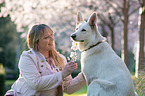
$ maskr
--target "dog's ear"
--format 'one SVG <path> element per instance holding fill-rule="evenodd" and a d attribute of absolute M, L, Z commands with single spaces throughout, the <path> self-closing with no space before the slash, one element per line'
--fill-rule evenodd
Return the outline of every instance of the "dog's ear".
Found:
<path fill-rule="evenodd" d="M 89 18 L 87 22 L 88 22 L 90 26 L 94 26 L 96 23 L 97 17 L 95 11 Z"/>
<path fill-rule="evenodd" d="M 76 25 L 78 25 L 82 20 L 83 22 L 83 20 L 80 10 L 77 14 L 77 16 Z"/>

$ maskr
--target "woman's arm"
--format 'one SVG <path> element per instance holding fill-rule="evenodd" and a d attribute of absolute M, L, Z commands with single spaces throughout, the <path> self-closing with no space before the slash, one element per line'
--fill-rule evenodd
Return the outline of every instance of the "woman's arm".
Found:
<path fill-rule="evenodd" d="M 71 94 L 79 90 L 85 85 L 86 85 L 86 81 L 84 75 L 81 73 L 79 73 L 78 76 L 73 79 L 71 75 L 70 75 L 63 79 L 63 85 L 62 83 L 64 92 L 69 93 L 67 94 Z M 66 58 L 62 55 L 60 54 L 63 59 L 64 59 L 66 65 L 67 61 Z"/>
<path fill-rule="evenodd" d="M 73 80 L 71 76 L 72 75 L 70 75 L 64 79 L 63 85 L 64 91 L 65 92 L 69 94 L 71 94 L 79 90 L 85 85 L 86 85 L 86 81 L 82 73 L 79 73 L 78 76 L 76 76 Z"/>

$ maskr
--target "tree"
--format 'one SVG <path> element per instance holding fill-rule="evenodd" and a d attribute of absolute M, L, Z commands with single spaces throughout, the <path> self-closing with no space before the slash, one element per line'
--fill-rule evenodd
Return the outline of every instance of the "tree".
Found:
<path fill-rule="evenodd" d="M 139 35 L 140 33 L 139 37 L 140 36 L 139 40 L 140 39 L 139 41 L 141 43 L 138 45 L 140 45 L 139 49 L 140 47 L 139 52 L 139 60 L 140 58 L 139 63 L 139 69 L 140 71 L 144 71 L 144 41 L 145 27 L 145 0 L 140 0 L 140 19 L 141 17 L 140 22 L 141 22 L 140 25 L 140 30 Z"/>
<path fill-rule="evenodd" d="M 114 31 L 116 31 L 114 29 L 117 24 L 117 23 L 120 21 L 115 19 L 117 18 L 114 18 L 113 14 L 112 16 L 110 12 L 108 12 L 108 17 L 107 18 L 105 17 L 101 14 L 98 15 L 99 19 L 100 18 L 104 25 L 108 26 L 109 30 L 110 28 L 111 38 L 111 46 L 115 51 L 115 36 L 113 35 L 115 35 Z"/>
<path fill-rule="evenodd" d="M 138 5 L 137 1 L 133 0 L 122 0 L 124 1 L 116 0 L 105 0 L 100 2 L 93 0 L 89 0 L 88 3 L 89 9 L 96 11 L 97 11 L 98 14 L 99 12 L 99 20 L 100 18 L 104 25 L 107 25 L 111 33 L 111 41 L 112 45 L 111 43 L 113 50 L 114 48 L 114 40 L 115 42 L 114 35 L 114 29 L 117 24 L 118 24 L 121 20 L 122 24 L 123 27 L 121 44 L 122 48 L 122 56 L 121 56 L 124 61 L 128 67 L 128 32 L 129 28 L 128 30 L 128 25 L 130 21 L 129 18 L 130 20 L 131 15 L 138 11 L 139 7 L 139 3 Z"/>
<path fill-rule="evenodd" d="M 58 49 L 62 50 L 63 54 L 66 52 L 70 52 L 70 49 L 67 49 L 72 45 L 68 42 L 70 42 L 70 36 L 69 36 L 74 30 L 75 21 L 73 20 L 74 18 L 72 14 L 75 14 L 75 11 L 71 11 L 74 10 L 72 5 L 76 2 L 79 2 L 77 1 L 72 2 L 74 3 L 70 3 L 70 1 L 66 0 L 5 0 L 5 6 L 1 8 L 0 18 L 1 16 L 6 17 L 9 13 L 9 17 L 10 15 L 12 21 L 17 25 L 17 30 L 18 32 L 22 32 L 24 33 L 20 36 L 22 37 L 26 37 L 26 36 L 28 29 L 30 29 L 32 25 L 37 24 L 44 23 L 52 27 L 52 29 L 56 34 L 55 36 L 57 40 L 56 41 L 57 49 Z M 68 38 L 66 38 L 63 37 L 67 37 Z M 64 35 L 61 35 L 62 34 Z M 58 42 L 60 43 L 57 43 Z"/>
<path fill-rule="evenodd" d="M 21 32 L 24 32 L 23 37 L 26 37 L 27 30 L 34 24 L 43 23 L 48 24 L 56 34 L 55 33 L 56 44 L 56 48 L 62 52 L 64 54 L 69 54 L 71 45 L 70 34 L 75 31 L 74 30 L 76 17 L 76 13 L 80 10 L 85 16 L 83 17 L 87 18 L 93 12 L 91 11 L 95 11 L 102 16 L 98 20 L 98 25 L 102 25 L 102 29 L 106 24 L 111 31 L 112 35 L 112 46 L 114 45 L 113 42 L 115 41 L 113 36 L 114 31 L 119 34 L 120 30 L 116 32 L 116 29 L 120 29 L 120 27 L 126 23 L 123 23 L 116 28 L 116 25 L 119 20 L 123 22 L 126 22 L 125 18 L 123 14 L 124 10 L 126 10 L 123 5 L 123 2 L 119 0 L 106 0 L 102 1 L 90 0 L 5 0 L 5 7 L 2 8 L 2 13 L 1 11 L 0 16 L 5 16 L 9 14 L 11 18 L 12 22 L 13 20 L 17 26 L 17 30 Z M 127 12 L 128 18 L 135 12 L 136 12 L 138 6 L 134 0 L 130 0 L 125 2 L 129 2 L 129 7 Z M 102 18 L 103 23 L 99 21 Z M 101 10 L 106 9 L 103 11 Z M 94 1 L 93 2 L 93 3 L 90 2 Z M 115 27 L 115 29 L 112 28 Z M 106 26 L 105 29 L 106 31 Z"/>
<path fill-rule="evenodd" d="M 140 26 L 139 35 L 139 42 L 138 46 L 139 46 L 138 50 L 139 50 L 137 54 L 138 58 L 137 56 L 136 65 L 136 69 L 135 76 L 138 77 L 138 71 L 144 71 L 145 67 L 144 66 L 144 42 L 145 28 L 145 0 L 139 0 L 140 7 L 139 12 L 140 15 L 139 20 L 139 28 Z"/>
<path fill-rule="evenodd" d="M 105 2 L 109 4 L 116 12 L 118 16 L 119 16 L 121 21 L 122 21 L 123 25 L 122 40 L 121 39 L 122 43 L 122 47 L 121 56 L 124 61 L 128 67 L 128 27 L 129 17 L 139 9 L 139 7 L 137 3 L 135 2 L 137 1 L 129 0 L 124 0 L 121 2 L 121 6 L 119 2 L 120 2 L 119 0 L 115 1 L 117 0 L 105 0 Z M 115 7 L 118 6 L 117 8 Z"/>
<path fill-rule="evenodd" d="M 9 68 L 13 69 L 16 67 L 14 67 L 16 64 L 16 58 L 15 60 L 16 54 L 17 34 L 15 27 L 16 28 L 15 24 L 12 22 L 11 21 L 9 16 L 5 17 L 4 19 L 4 17 L 0 18 L 0 43 L 1 41 L 0 46 L 0 62 L 3 63 L 4 66 Z"/>

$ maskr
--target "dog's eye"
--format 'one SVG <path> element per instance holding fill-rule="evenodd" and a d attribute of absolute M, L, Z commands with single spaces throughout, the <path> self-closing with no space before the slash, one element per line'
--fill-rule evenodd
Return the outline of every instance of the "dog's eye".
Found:
<path fill-rule="evenodd" d="M 82 29 L 82 31 L 87 31 L 84 29 Z"/>

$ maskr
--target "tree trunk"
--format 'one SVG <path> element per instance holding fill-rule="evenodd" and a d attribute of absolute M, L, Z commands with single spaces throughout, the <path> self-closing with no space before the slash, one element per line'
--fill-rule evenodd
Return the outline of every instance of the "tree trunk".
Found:
<path fill-rule="evenodd" d="M 144 35 L 145 31 L 145 1 L 143 0 L 143 3 L 139 3 L 141 4 L 140 7 L 139 12 L 140 16 L 139 19 L 139 23 L 138 23 L 140 27 L 139 35 L 139 39 L 138 48 L 136 62 L 135 72 L 135 76 L 138 77 L 138 72 L 140 71 L 144 71 L 145 67 L 144 69 L 144 37 L 145 33 Z"/>
<path fill-rule="evenodd" d="M 114 32 L 114 28 L 110 28 L 111 32 L 111 46 L 114 51 L 115 49 L 114 44 L 115 46 L 114 42 L 115 44 Z"/>
<path fill-rule="evenodd" d="M 143 4 L 141 5 L 140 12 L 140 17 L 141 15 L 140 20 L 141 23 L 140 24 L 139 39 L 139 47 L 140 45 L 139 50 L 139 71 L 144 71 L 144 39 L 145 25 L 145 1 L 143 0 Z"/>
<path fill-rule="evenodd" d="M 122 47 L 121 54 L 122 52 L 121 56 L 125 63 L 126 63 L 126 64 L 128 68 L 128 2 L 125 0 L 124 1 L 124 5 L 123 3 L 124 7 L 123 9 L 122 12 L 123 10 L 124 19 L 123 24 L 124 28 L 123 31 L 125 32 L 122 32 Z"/>
<path fill-rule="evenodd" d="M 128 68 L 128 28 L 127 30 L 128 26 L 128 20 L 127 19 L 128 19 L 127 17 L 125 21 L 124 24 L 124 32 L 122 32 L 122 55 L 121 56 L 125 63 L 126 63 L 126 64 Z"/>

